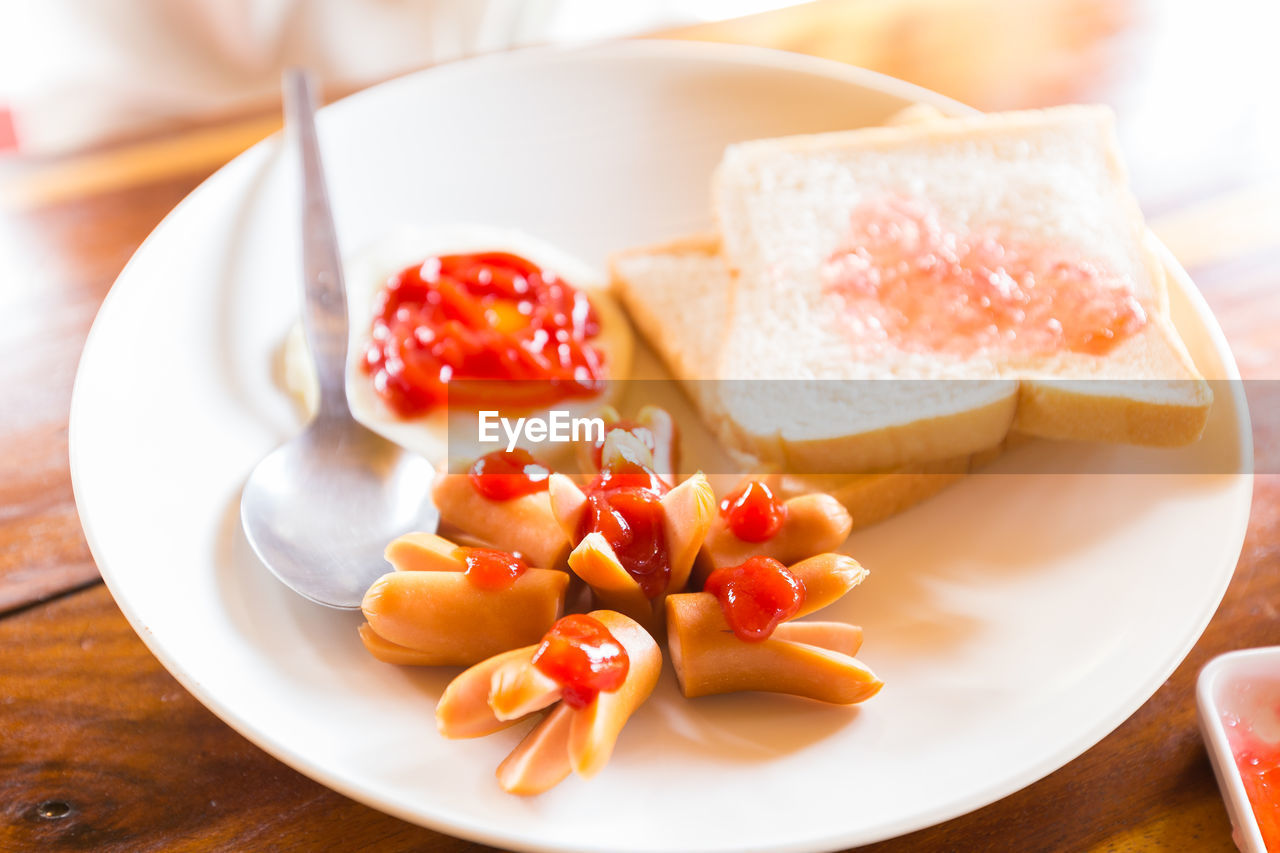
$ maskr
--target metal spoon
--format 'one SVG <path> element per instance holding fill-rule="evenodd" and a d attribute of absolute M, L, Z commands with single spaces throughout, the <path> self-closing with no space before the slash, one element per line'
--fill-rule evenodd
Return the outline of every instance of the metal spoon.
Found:
<path fill-rule="evenodd" d="M 352 419 L 345 392 L 345 366 L 348 337 L 346 294 L 335 233 L 319 155 L 314 118 L 315 98 L 312 82 L 303 70 L 288 70 L 284 78 L 286 134 L 291 137 L 301 159 L 304 202 L 302 222 L 305 301 L 302 318 L 319 385 L 318 413 L 302 433 L 265 457 L 251 473 L 241 497 L 241 521 L 250 546 L 273 574 L 293 590 L 316 603 L 343 609 L 358 608 L 368 586 L 388 569 L 382 554 L 389 541 L 411 530 L 435 531 L 439 516 L 431 500 L 432 466 L 424 459 L 372 433 Z"/>

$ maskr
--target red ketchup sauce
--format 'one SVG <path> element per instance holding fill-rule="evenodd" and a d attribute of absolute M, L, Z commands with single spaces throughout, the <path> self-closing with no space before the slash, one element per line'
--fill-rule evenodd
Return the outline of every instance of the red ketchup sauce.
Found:
<path fill-rule="evenodd" d="M 602 534 L 629 575 L 636 580 L 644 594 L 652 600 L 666 590 L 670 574 L 670 563 L 664 527 L 664 513 L 660 498 L 671 489 L 656 473 L 634 459 L 601 471 L 586 491 L 587 503 L 577 530 L 577 542 L 593 531 Z"/>
<path fill-rule="evenodd" d="M 600 692 L 616 691 L 624 682 L 629 669 L 629 658 L 624 647 L 599 620 L 584 614 L 574 614 L 559 619 L 544 637 L 531 660 L 536 668 L 562 687 L 562 700 L 572 708 L 580 709 L 591 703 Z"/>
<path fill-rule="evenodd" d="M 746 642 L 758 642 L 768 639 L 779 624 L 795 616 L 805 601 L 804 582 L 779 561 L 769 557 L 755 556 L 738 566 L 716 569 L 707 579 L 703 590 L 718 598 L 726 620 L 736 636 Z"/>
<path fill-rule="evenodd" d="M 452 401 L 462 405 L 522 405 L 541 407 L 569 397 L 598 394 L 604 375 L 601 353 L 590 343 L 600 332 L 599 320 L 587 296 L 556 276 L 520 256 L 499 252 L 434 256 L 391 277 L 379 292 L 363 365 L 380 397 L 401 417 L 419 416 L 445 403 L 449 380 L 507 380 L 501 383 L 472 383 L 454 391 Z"/>
<path fill-rule="evenodd" d="M 1280 682 L 1262 685 L 1247 684 L 1236 687 L 1239 694 L 1261 693 L 1266 695 L 1240 695 L 1239 705 L 1252 706 L 1249 710 L 1235 709 L 1223 709 L 1222 715 L 1227 737 L 1256 820 L 1267 849 L 1280 851 L 1280 740 L 1265 739 L 1255 728 L 1254 718 L 1269 716 L 1273 724 L 1280 720 Z"/>
<path fill-rule="evenodd" d="M 455 552 L 463 561 L 466 567 L 464 574 L 474 585 L 482 589 L 495 590 L 508 588 L 529 568 L 518 555 L 507 552 L 481 548 L 461 547 Z"/>
<path fill-rule="evenodd" d="M 475 490 L 490 501 L 505 501 L 548 490 L 550 471 L 533 457 L 527 450 L 517 449 L 512 451 L 496 451 L 481 457 L 472 464 L 468 475 Z"/>
<path fill-rule="evenodd" d="M 786 520 L 787 510 L 786 504 L 777 499 L 767 485 L 758 481 L 750 481 L 720 502 L 720 512 L 731 532 L 740 540 L 756 543 L 766 541 L 776 535 Z"/>
<path fill-rule="evenodd" d="M 821 271 L 826 292 L 840 295 L 857 348 L 873 353 L 890 343 L 908 352 L 937 352 L 963 358 L 988 349 L 1019 355 L 1036 355 L 1064 351 L 1101 356 L 1145 326 L 1148 316 L 1132 293 L 1129 278 L 1050 246 L 1031 245 L 984 226 L 958 232 L 940 221 L 937 211 L 921 200 L 892 198 L 864 203 L 854 210 L 847 245 L 828 259 Z"/>

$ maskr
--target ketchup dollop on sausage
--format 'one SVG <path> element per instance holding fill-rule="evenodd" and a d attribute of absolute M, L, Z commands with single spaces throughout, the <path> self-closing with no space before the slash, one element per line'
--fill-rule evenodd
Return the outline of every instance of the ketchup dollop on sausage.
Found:
<path fill-rule="evenodd" d="M 720 512 L 731 532 L 740 540 L 756 543 L 766 541 L 776 535 L 786 520 L 786 504 L 777 499 L 766 484 L 754 480 L 749 482 L 723 500 L 720 505 Z"/>
<path fill-rule="evenodd" d="M 528 568 L 524 562 L 518 555 L 507 552 L 481 548 L 464 547 L 457 550 L 466 567 L 464 574 L 478 588 L 492 590 L 509 588 Z"/>
<path fill-rule="evenodd" d="M 704 590 L 718 599 L 726 620 L 736 636 L 746 642 L 759 642 L 768 638 L 779 624 L 795 616 L 799 611 L 805 599 L 805 588 L 803 582 L 778 560 L 764 556 L 755 556 L 738 566 L 716 569 L 707 579 Z"/>
<path fill-rule="evenodd" d="M 600 332 L 599 320 L 587 296 L 550 272 L 517 255 L 499 252 L 434 256 L 391 277 L 380 291 L 363 365 L 380 397 L 401 417 L 419 416 L 445 403 L 450 380 L 504 380 L 464 384 L 450 395 L 454 404 L 546 406 L 566 398 L 598 394 L 604 377 L 601 353 L 590 343 Z"/>
<path fill-rule="evenodd" d="M 649 599 L 655 598 L 667 589 L 670 573 L 670 562 L 664 527 L 664 511 L 660 500 L 671 488 L 663 479 L 640 461 L 625 459 L 607 466 L 586 490 L 587 502 L 577 533 L 578 543 L 591 532 L 599 532 L 611 546 L 620 563 Z"/>
<path fill-rule="evenodd" d="M 560 685 L 564 702 L 573 708 L 580 709 L 588 705 L 599 693 L 617 690 L 625 681 L 629 668 L 629 659 L 625 648 L 600 621 L 589 615 L 575 614 L 559 619 L 544 637 L 531 661 L 537 669 Z"/>
<path fill-rule="evenodd" d="M 540 463 L 527 450 L 519 449 L 509 451 L 495 451 L 479 458 L 471 466 L 469 477 L 474 488 L 485 498 L 495 501 L 504 501 L 548 490 L 550 471 Z"/>

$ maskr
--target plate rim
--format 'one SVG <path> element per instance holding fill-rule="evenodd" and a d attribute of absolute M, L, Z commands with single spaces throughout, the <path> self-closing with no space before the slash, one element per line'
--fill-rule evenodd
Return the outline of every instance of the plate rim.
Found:
<path fill-rule="evenodd" d="M 95 355 L 120 282 L 129 276 L 137 258 L 173 227 L 172 222 L 211 182 L 225 180 L 224 173 L 271 154 L 281 135 L 278 131 L 248 148 L 203 180 L 162 218 L 125 264 L 97 311 L 77 365 L 68 420 L 68 454 L 72 489 L 84 536 L 101 577 L 115 603 L 149 651 L 173 677 L 209 711 L 258 748 L 316 782 L 377 811 L 449 835 L 487 844 L 532 851 L 595 851 L 605 848 L 561 843 L 550 844 L 503 831 L 498 823 L 483 824 L 427 808 L 416 811 L 379 799 L 311 761 L 308 756 L 281 745 L 251 721 L 235 713 L 183 668 L 151 631 L 128 598 L 117 594 L 116 578 L 96 536 L 83 494 L 79 433 L 92 429 L 84 421 L 81 387 L 85 364 Z M 737 44 L 657 39 L 635 39 L 534 47 L 484 55 L 410 72 L 358 91 L 320 109 L 320 123 L 373 93 L 383 93 L 427 75 L 466 74 L 473 68 L 604 57 L 679 58 L 716 61 L 811 74 L 919 102 L 930 103 L 948 112 L 975 115 L 978 111 L 938 93 L 879 72 L 831 60 L 776 49 Z M 1250 414 L 1242 394 L 1237 395 L 1240 448 L 1248 473 L 1234 474 L 1244 495 L 1236 524 L 1222 536 L 1224 561 L 1232 562 L 1214 596 L 1205 600 L 1195 628 L 1170 664 L 1157 670 L 1099 724 L 1020 773 L 954 800 L 949 806 L 877 826 L 872 833 L 856 829 L 763 848 L 784 853 L 805 853 L 871 843 L 934 826 L 992 804 L 1047 776 L 1089 750 L 1132 716 L 1185 660 L 1217 610 L 1233 576 L 1251 515 L 1253 442 Z M 1202 324 L 1212 347 L 1222 360 L 1227 380 L 1240 382 L 1238 366 L 1218 321 L 1193 281 L 1164 245 L 1154 239 L 1156 251 L 1164 257 L 1176 285 Z M 732 849 L 718 846 L 706 850 Z"/>

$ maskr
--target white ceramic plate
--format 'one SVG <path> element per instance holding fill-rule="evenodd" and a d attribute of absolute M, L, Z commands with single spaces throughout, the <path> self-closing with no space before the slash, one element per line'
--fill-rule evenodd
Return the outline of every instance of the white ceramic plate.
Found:
<path fill-rule="evenodd" d="M 404 670 L 371 661 L 355 637 L 358 615 L 319 608 L 286 591 L 255 560 L 241 535 L 236 502 L 254 462 L 301 426 L 272 374 L 273 352 L 296 315 L 299 275 L 295 174 L 273 138 L 235 160 L 198 189 L 159 226 L 115 284 L 89 336 L 76 384 L 71 419 L 71 464 L 78 504 L 93 554 L 122 610 L 163 664 L 199 699 L 249 739 L 313 778 L 377 808 L 443 831 L 507 847 L 584 850 L 813 850 L 873 841 L 953 817 L 1008 794 L 1057 768 L 1102 738 L 1152 694 L 1195 642 L 1223 594 L 1239 551 L 1250 505 L 1251 477 L 1183 473 L 977 476 L 850 542 L 873 576 L 833 612 L 866 627 L 864 658 L 888 684 L 876 699 L 852 711 L 773 695 L 681 700 L 670 672 L 624 733 L 610 766 L 592 782 L 571 779 L 538 799 L 502 795 L 492 773 L 520 732 L 475 741 L 445 742 L 434 730 L 432 704 L 454 671 Z M 478 221 L 523 228 L 598 264 L 609 251 L 708 228 L 708 176 L 724 145 L 734 140 L 875 123 L 909 100 L 945 100 L 891 80 L 840 65 L 759 50 L 688 44 L 631 43 L 580 50 L 522 52 L 450 66 L 378 86 L 324 110 L 320 124 L 341 242 L 353 251 L 403 222 Z M 1191 283 L 1178 272 L 1173 290 L 1175 319 L 1207 375 L 1237 376 L 1219 329 Z M 1251 454 L 1247 413 L 1239 399 L 1220 394 L 1206 439 L 1164 467 L 1195 472 L 1201 453 Z M 1097 470 L 1127 464 L 1115 448 L 1032 446 L 1018 450 Z"/>

